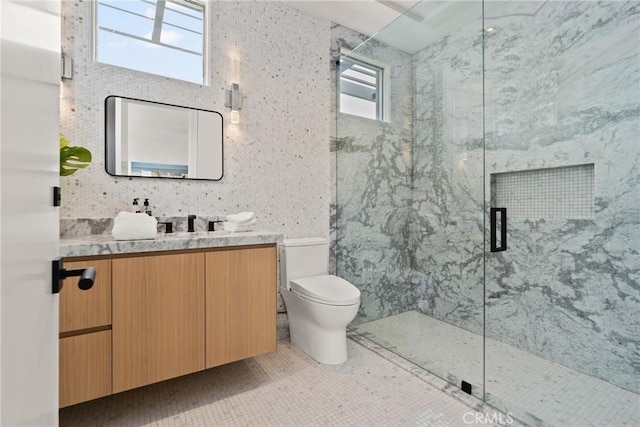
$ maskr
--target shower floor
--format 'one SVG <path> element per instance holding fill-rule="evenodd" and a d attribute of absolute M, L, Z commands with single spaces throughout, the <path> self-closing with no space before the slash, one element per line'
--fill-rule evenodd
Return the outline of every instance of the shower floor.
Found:
<path fill-rule="evenodd" d="M 486 338 L 486 383 L 487 403 L 505 411 L 510 411 L 514 417 L 530 425 L 575 426 L 640 426 L 640 395 L 631 392 L 497 341 Z M 463 380 L 473 385 L 472 394 L 482 398 L 483 358 L 483 337 L 415 311 L 409 311 L 400 314 L 350 327 L 351 330 L 390 350 L 413 363 L 458 386 Z"/>

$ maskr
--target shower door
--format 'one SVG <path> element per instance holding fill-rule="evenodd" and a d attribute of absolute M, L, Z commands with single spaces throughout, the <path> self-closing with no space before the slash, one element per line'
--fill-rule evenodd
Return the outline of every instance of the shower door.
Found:
<path fill-rule="evenodd" d="M 339 25 L 332 26 L 332 56 L 336 89 L 336 133 L 334 141 L 335 183 L 332 224 L 335 271 L 362 290 L 362 307 L 350 329 L 531 425 L 640 425 L 640 337 L 640 115 L 640 5 L 632 1 L 491 1 L 422 1 L 370 39 Z M 358 78 L 365 84 L 369 99 L 386 101 L 367 118 L 341 111 L 342 96 L 354 95 Z M 339 82 L 345 79 L 352 88 L 341 93 Z M 369 79 L 377 76 L 384 90 Z"/>
<path fill-rule="evenodd" d="M 482 1 L 423 1 L 369 39 L 337 24 L 332 29 L 332 63 L 344 58 L 335 68 L 337 133 L 334 144 L 336 165 L 335 240 L 337 274 L 350 281 L 362 291 L 362 306 L 350 329 L 431 372 L 478 397 L 483 398 L 483 299 L 484 263 L 482 75 Z M 369 97 L 358 102 L 382 101 L 381 115 L 365 117 L 344 110 L 349 97 L 357 96 L 356 83 Z M 373 76 L 377 76 L 382 87 L 373 84 Z"/>
<path fill-rule="evenodd" d="M 484 278 L 483 153 L 482 2 L 424 2 L 419 5 L 427 30 L 424 35 L 428 45 L 413 54 L 414 73 L 413 126 L 413 206 L 410 230 L 413 274 L 412 280 L 416 311 L 419 315 L 420 334 L 416 338 L 419 364 L 455 386 L 483 399 L 483 346 L 484 312 L 483 300 Z M 416 15 L 408 12 L 407 21 Z"/>
<path fill-rule="evenodd" d="M 486 155 L 485 186 L 487 237 L 485 307 L 485 400 L 531 425 L 640 425 L 638 412 L 640 365 L 639 229 L 640 188 L 639 183 L 639 24 L 637 2 L 511 2 L 485 2 L 485 97 Z"/>

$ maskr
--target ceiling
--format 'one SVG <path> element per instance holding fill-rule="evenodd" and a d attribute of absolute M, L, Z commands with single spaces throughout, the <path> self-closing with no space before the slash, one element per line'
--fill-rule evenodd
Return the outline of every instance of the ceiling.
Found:
<path fill-rule="evenodd" d="M 355 0 L 329 1 L 307 0 L 292 0 L 283 2 L 306 13 L 334 22 L 357 31 L 368 36 L 376 35 L 376 39 L 411 54 L 415 53 L 435 41 L 458 30 L 476 19 L 480 28 L 482 9 L 481 2 L 475 2 L 448 0 L 442 1 L 429 0 L 417 1 Z M 388 25 L 395 21 L 394 25 Z"/>
<path fill-rule="evenodd" d="M 283 2 L 306 13 L 337 23 L 357 31 L 368 36 L 372 36 L 401 15 L 405 11 L 419 1 L 400 1 L 396 2 L 388 1 L 362 0 L 330 0 L 326 1 L 310 0 L 291 0 Z"/>

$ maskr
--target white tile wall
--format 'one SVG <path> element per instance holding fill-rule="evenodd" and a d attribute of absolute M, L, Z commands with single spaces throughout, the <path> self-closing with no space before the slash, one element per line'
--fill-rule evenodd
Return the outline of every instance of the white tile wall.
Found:
<path fill-rule="evenodd" d="M 496 207 L 507 207 L 508 217 L 534 219 L 593 219 L 595 206 L 594 193 L 594 163 L 581 165 L 492 174 L 491 181 L 492 193 L 495 197 L 494 202 Z"/>
<path fill-rule="evenodd" d="M 73 80 L 65 82 L 64 97 L 61 101 L 61 130 L 73 145 L 85 146 L 92 151 L 94 159 L 90 167 L 60 180 L 63 192 L 62 218 L 109 217 L 128 207 L 134 197 L 149 198 L 156 216 L 211 215 L 250 210 L 257 212 L 260 228 L 284 233 L 286 237 L 318 236 L 329 237 L 329 161 L 330 111 L 327 95 L 329 91 L 329 22 L 310 17 L 278 2 L 210 2 L 211 67 L 210 86 L 203 86 L 93 62 L 91 58 L 91 1 L 63 1 L 63 51 L 74 59 L 75 72 Z M 103 102 L 107 95 L 117 95 L 219 111 L 225 116 L 224 135 L 224 178 L 220 181 L 180 181 L 156 179 L 110 177 L 104 170 Z M 230 85 L 231 55 L 240 57 L 240 89 L 244 96 L 240 126 L 231 125 L 227 122 L 229 110 L 224 107 L 224 90 Z"/>

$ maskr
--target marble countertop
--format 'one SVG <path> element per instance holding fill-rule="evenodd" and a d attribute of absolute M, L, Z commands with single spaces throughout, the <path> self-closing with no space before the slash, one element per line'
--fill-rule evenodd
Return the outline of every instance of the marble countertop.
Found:
<path fill-rule="evenodd" d="M 181 232 L 169 234 L 159 233 L 155 240 L 135 240 L 115 241 L 111 235 L 91 235 L 60 238 L 60 257 L 75 257 L 150 252 L 176 250 L 197 249 L 278 243 L 282 241 L 282 234 L 268 231 L 241 232 L 234 233 L 219 231 L 213 232 L 197 232 L 193 233 Z"/>

